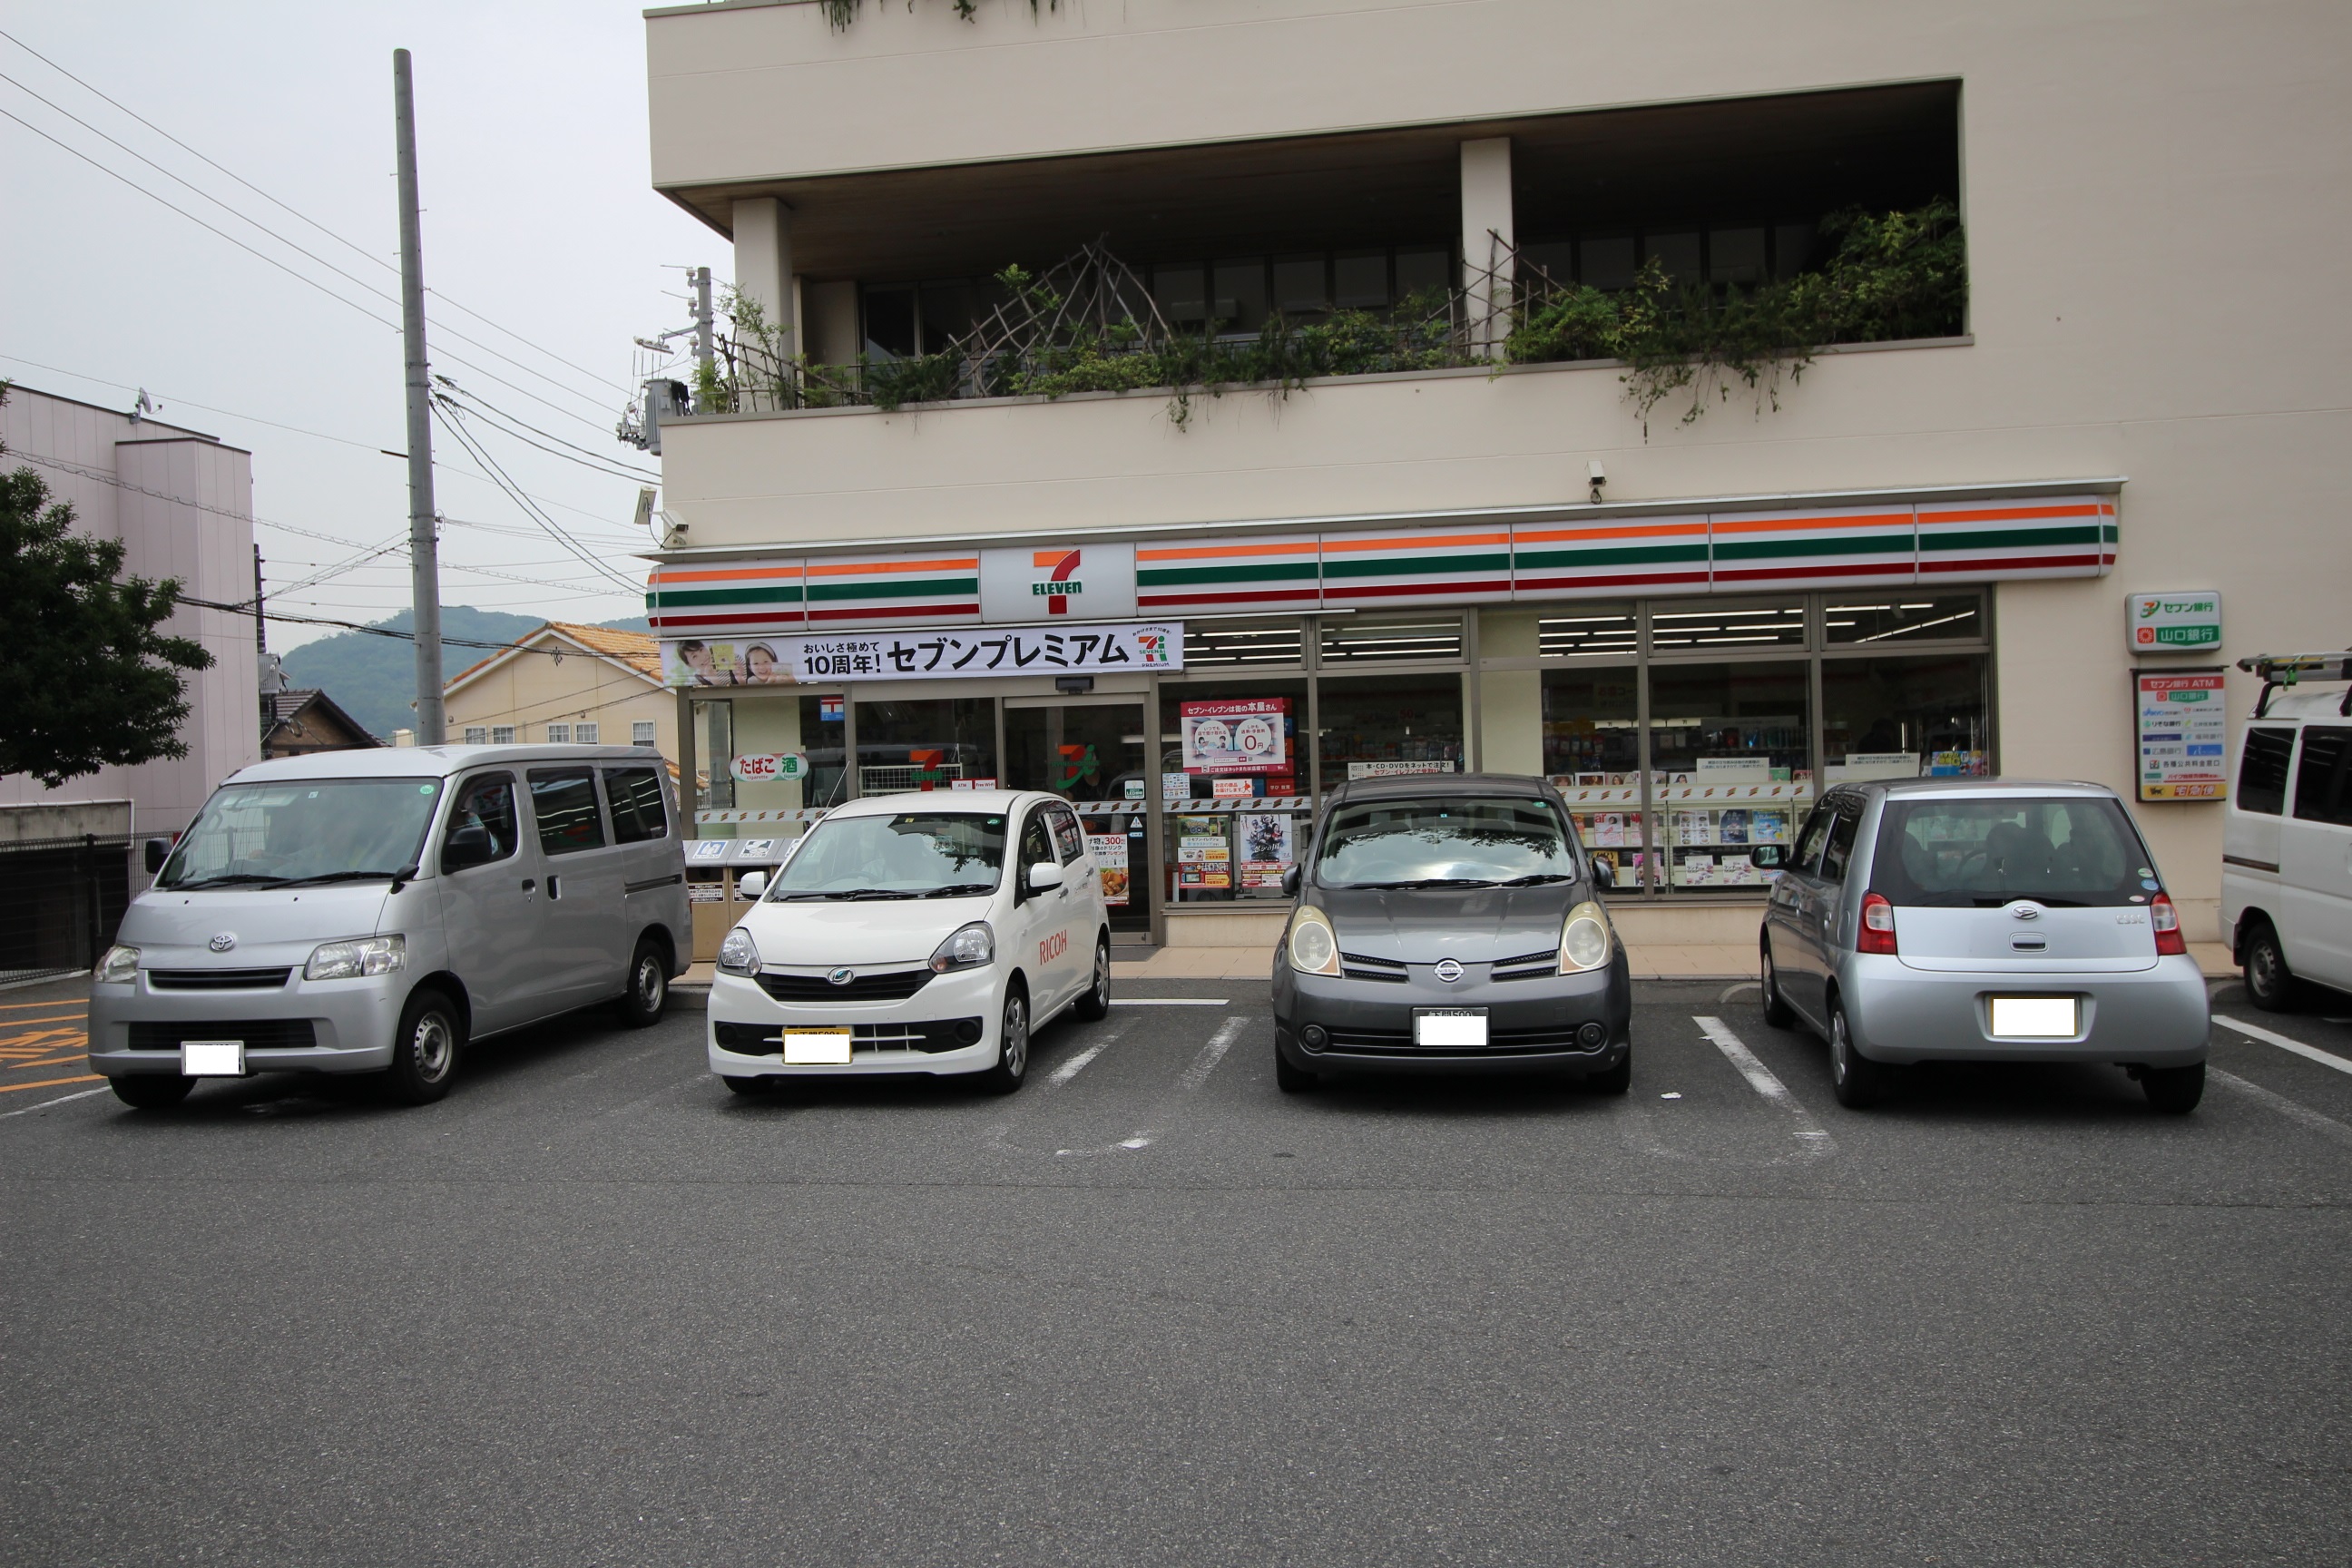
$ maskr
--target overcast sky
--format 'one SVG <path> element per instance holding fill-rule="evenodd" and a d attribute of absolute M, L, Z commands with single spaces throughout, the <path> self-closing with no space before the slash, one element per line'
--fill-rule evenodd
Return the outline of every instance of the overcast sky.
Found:
<path fill-rule="evenodd" d="M 434 366 L 492 408 L 624 468 L 655 465 L 611 434 L 639 364 L 630 341 L 686 321 L 684 263 L 730 273 L 725 242 L 649 190 L 642 13 L 637 5 L 597 3 L 127 4 L 74 3 L 0 6 L 0 108 L 397 326 L 397 262 L 391 51 L 415 55 L 426 285 L 534 346 L 436 301 Z M 0 374 L 32 387 L 122 409 L 143 385 L 168 418 L 252 450 L 257 531 L 273 591 L 405 531 L 405 465 L 378 449 L 405 450 L 400 340 L 395 331 L 233 245 L 9 119 L 0 119 L 8 242 L 0 246 Z M 446 602 L 587 622 L 643 613 L 642 598 L 566 552 L 436 431 Z M 489 455 L 564 528 L 629 580 L 643 580 L 630 525 L 638 481 L 601 474 L 477 424 Z M 404 551 L 285 596 L 272 605 L 363 622 L 407 605 Z M 310 260 L 67 117 L 69 112 L 321 258 Z M 302 215 L 289 215 L 139 123 L 129 109 Z M 287 649 L 324 631 L 274 623 L 271 646 Z M 125 107 L 113 107 L 28 52 L 29 48 Z M 454 333 L 520 359 L 535 375 Z M 323 261 L 392 296 L 378 299 Z M 304 218 L 363 248 L 346 248 Z"/>

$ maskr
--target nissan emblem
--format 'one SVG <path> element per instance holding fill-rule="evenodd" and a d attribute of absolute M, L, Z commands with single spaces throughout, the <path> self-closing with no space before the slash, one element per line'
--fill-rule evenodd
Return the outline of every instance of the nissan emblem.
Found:
<path fill-rule="evenodd" d="M 1464 973 L 1464 966 L 1458 962 L 1451 957 L 1441 960 L 1434 967 L 1433 973 L 1439 981 L 1450 984 L 1460 980 Z"/>

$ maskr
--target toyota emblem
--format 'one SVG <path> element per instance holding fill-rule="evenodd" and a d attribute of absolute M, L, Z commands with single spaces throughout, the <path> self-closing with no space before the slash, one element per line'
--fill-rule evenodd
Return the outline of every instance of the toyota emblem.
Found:
<path fill-rule="evenodd" d="M 236 947 L 237 938 L 233 932 L 224 931 L 213 935 L 209 940 L 208 945 L 211 951 L 216 953 L 226 953 Z"/>
<path fill-rule="evenodd" d="M 856 977 L 856 971 L 847 967 L 839 967 L 829 971 L 826 975 L 828 982 L 836 986 L 848 985 Z"/>
<path fill-rule="evenodd" d="M 1464 966 L 1458 962 L 1449 957 L 1439 962 L 1434 967 L 1433 973 L 1439 981 L 1450 984 L 1460 980 L 1464 973 Z"/>

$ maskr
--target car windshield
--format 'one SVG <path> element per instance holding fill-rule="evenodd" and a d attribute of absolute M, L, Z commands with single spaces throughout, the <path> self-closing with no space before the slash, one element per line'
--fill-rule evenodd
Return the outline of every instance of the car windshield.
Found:
<path fill-rule="evenodd" d="M 782 868 L 767 896 L 772 901 L 925 898 L 977 896 L 994 891 L 1004 858 L 1006 819 L 1003 815 L 910 811 L 892 814 L 832 817 L 819 823 Z"/>
<path fill-rule="evenodd" d="M 412 778 L 316 780 L 226 785 L 210 797 L 163 867 L 154 886 L 176 889 L 384 879 L 415 867 L 427 828 L 444 791 L 441 781 Z"/>
<path fill-rule="evenodd" d="M 1884 816 L 1873 865 L 1872 887 L 1897 906 L 1999 907 L 2020 899 L 2053 906 L 2118 906 L 2148 900 L 2159 887 L 2152 863 L 2119 802 L 2103 797 L 1979 797 L 1890 802 Z"/>
<path fill-rule="evenodd" d="M 1576 853 L 1558 811 L 1538 798 L 1458 798 L 1389 799 L 1339 806 L 1323 830 L 1317 864 L 1317 881 L 1327 887 L 1405 888 L 1454 885 L 1536 884 L 1576 879 Z"/>

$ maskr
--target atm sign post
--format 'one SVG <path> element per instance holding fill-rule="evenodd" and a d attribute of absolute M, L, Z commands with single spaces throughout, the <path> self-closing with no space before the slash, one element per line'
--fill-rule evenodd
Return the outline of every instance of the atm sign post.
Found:
<path fill-rule="evenodd" d="M 2222 641 L 2221 597 L 2217 591 L 2192 591 L 2165 594 L 2135 594 L 2127 596 L 2127 645 L 2137 653 L 2219 649 Z"/>
<path fill-rule="evenodd" d="M 2228 731 L 2224 674 L 2220 671 L 2167 674 L 2142 671 L 2135 673 L 2138 799 L 2143 802 L 2179 800 L 2219 801 L 2226 798 Z"/>

